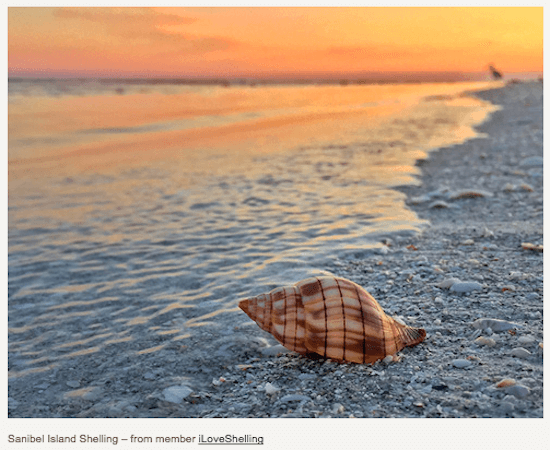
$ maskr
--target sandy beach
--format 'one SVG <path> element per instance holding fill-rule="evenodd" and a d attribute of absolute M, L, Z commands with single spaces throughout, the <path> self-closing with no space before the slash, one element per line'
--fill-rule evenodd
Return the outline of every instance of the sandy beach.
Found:
<path fill-rule="evenodd" d="M 543 254 L 537 246 L 543 245 L 543 173 L 542 82 L 509 84 L 502 88 L 473 94 L 502 108 L 477 130 L 485 134 L 461 144 L 432 152 L 427 159 L 418 161 L 421 185 L 398 187 L 406 195 L 408 207 L 427 222 L 421 233 L 381 239 L 384 245 L 361 258 L 335 258 L 325 271 L 350 279 L 368 289 L 388 314 L 399 316 L 408 324 L 425 328 L 428 336 L 421 345 L 401 351 L 395 361 L 363 365 L 308 359 L 286 350 L 235 307 L 233 314 L 219 314 L 209 327 L 196 327 L 187 339 L 165 341 L 158 332 L 137 359 L 113 345 L 90 355 L 70 355 L 76 362 L 9 378 L 9 417 L 18 417 L 336 417 L 543 417 Z M 184 322 L 176 309 L 171 320 L 161 317 L 153 324 L 167 333 Z M 25 361 L 10 357 L 10 367 L 23 367 Z M 34 342 L 38 351 L 47 336 L 37 335 Z"/>

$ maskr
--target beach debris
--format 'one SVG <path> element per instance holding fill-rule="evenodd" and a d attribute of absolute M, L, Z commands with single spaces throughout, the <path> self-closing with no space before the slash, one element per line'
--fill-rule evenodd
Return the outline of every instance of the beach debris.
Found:
<path fill-rule="evenodd" d="M 530 357 L 532 353 L 526 349 L 522 347 L 518 347 L 513 349 L 510 353 L 511 356 L 523 359 Z"/>
<path fill-rule="evenodd" d="M 538 252 L 543 252 L 543 244 L 537 245 L 530 243 L 522 243 L 521 245 L 522 249 L 527 250 Z"/>
<path fill-rule="evenodd" d="M 483 286 L 479 283 L 475 282 L 458 282 L 453 284 L 450 288 L 451 293 L 452 292 L 461 293 L 465 293 L 470 292 L 476 290 L 481 290 Z"/>
<path fill-rule="evenodd" d="M 468 189 L 460 190 L 450 194 L 449 198 L 452 200 L 467 199 L 476 198 L 491 197 L 494 195 L 487 191 L 482 190 Z"/>
<path fill-rule="evenodd" d="M 306 356 L 312 353 L 341 362 L 372 363 L 385 357 L 396 353 L 407 346 L 414 346 L 422 342 L 426 336 L 425 330 L 404 325 L 386 315 L 376 300 L 360 286 L 347 279 L 329 276 L 307 278 L 291 286 L 276 288 L 268 293 L 239 301 L 239 307 L 264 330 L 270 332 L 284 347 Z"/>
<path fill-rule="evenodd" d="M 511 330 L 515 328 L 521 328 L 521 325 L 507 321 L 498 319 L 482 318 L 475 320 L 472 324 L 474 328 L 479 329 L 485 330 L 489 328 L 490 329 L 495 332 L 499 332 Z"/>

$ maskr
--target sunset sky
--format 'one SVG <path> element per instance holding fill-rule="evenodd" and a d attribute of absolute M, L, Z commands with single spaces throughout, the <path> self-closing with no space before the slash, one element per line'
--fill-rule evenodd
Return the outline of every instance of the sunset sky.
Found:
<path fill-rule="evenodd" d="M 13 8 L 8 9 L 8 76 L 173 77 L 230 77 L 337 76 L 369 72 L 407 72 L 430 71 L 475 72 L 486 71 L 490 62 L 505 72 L 543 72 L 543 8 L 537 8 L 312 8 L 199 8 Z"/>

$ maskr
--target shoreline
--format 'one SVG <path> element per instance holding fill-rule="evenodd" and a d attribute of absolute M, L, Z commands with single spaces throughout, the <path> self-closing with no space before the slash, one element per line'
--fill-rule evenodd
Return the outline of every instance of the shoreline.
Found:
<path fill-rule="evenodd" d="M 504 107 L 475 129 L 488 136 L 471 139 L 463 144 L 432 151 L 426 160 L 419 160 L 421 185 L 398 187 L 406 196 L 406 205 L 431 224 L 419 234 L 394 237 L 363 259 L 336 259 L 327 270 L 361 284 L 373 295 L 388 314 L 402 317 L 407 324 L 425 328 L 428 335 L 423 344 L 399 352 L 400 361 L 372 365 L 342 364 L 329 360 L 311 360 L 287 351 L 241 312 L 217 316 L 218 322 L 211 327 L 196 327 L 191 338 L 178 342 L 163 341 L 163 349 L 133 358 L 134 354 L 119 354 L 112 348 L 80 362 L 70 373 L 65 366 L 45 374 L 38 372 L 10 379 L 9 417 L 543 417 L 542 356 L 542 253 L 522 249 L 522 243 L 542 244 L 542 83 L 511 84 L 499 89 L 470 94 Z M 520 325 L 509 332 L 493 332 L 471 326 L 479 318 L 501 319 Z M 436 285 L 453 277 L 469 284 L 465 292 L 456 292 Z M 515 384 L 502 389 L 496 386 L 503 379 L 514 379 Z M 37 390 L 36 396 L 28 395 L 30 386 Z"/>

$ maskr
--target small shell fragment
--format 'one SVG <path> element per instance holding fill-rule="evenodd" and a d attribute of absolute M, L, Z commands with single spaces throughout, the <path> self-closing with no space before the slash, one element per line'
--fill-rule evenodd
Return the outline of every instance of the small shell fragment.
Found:
<path fill-rule="evenodd" d="M 453 200 L 473 198 L 486 197 L 492 197 L 492 193 L 483 190 L 479 190 L 465 189 L 466 190 L 461 190 L 451 194 L 449 198 Z"/>
<path fill-rule="evenodd" d="M 495 332 L 500 332 L 510 330 L 516 328 L 521 328 L 521 325 L 514 323 L 502 320 L 496 319 L 482 318 L 484 319 L 478 319 L 472 323 L 474 328 L 481 329 L 485 329 L 489 328 Z"/>
<path fill-rule="evenodd" d="M 498 388 L 505 388 L 516 384 L 516 380 L 510 378 L 506 378 L 497 383 L 496 386 Z"/>
<path fill-rule="evenodd" d="M 449 207 L 449 206 L 445 201 L 441 200 L 437 200 L 433 202 L 428 206 L 431 209 L 444 209 Z"/>
<path fill-rule="evenodd" d="M 537 245 L 530 243 L 522 243 L 521 245 L 522 249 L 527 250 L 538 252 L 543 252 L 543 244 Z"/>
<path fill-rule="evenodd" d="M 522 347 L 518 347 L 513 349 L 510 353 L 510 355 L 519 358 L 524 359 L 529 357 L 533 354 L 526 349 Z"/>
<path fill-rule="evenodd" d="M 528 184 L 524 183 L 525 184 L 521 184 L 520 187 L 521 189 L 528 192 L 532 192 L 534 191 L 533 187 Z"/>
<path fill-rule="evenodd" d="M 493 347 L 496 345 L 496 341 L 494 339 L 485 337 L 486 336 L 481 336 L 476 339 L 475 340 L 476 345 L 481 346 Z"/>

